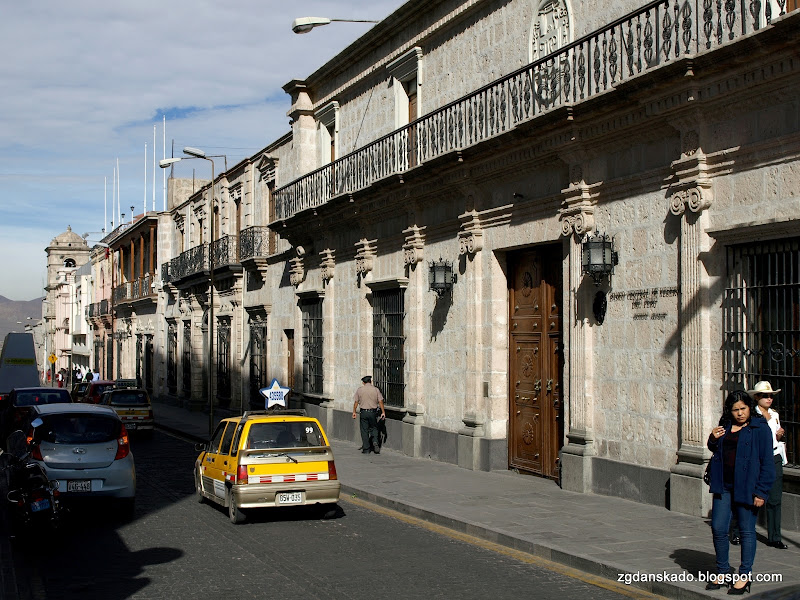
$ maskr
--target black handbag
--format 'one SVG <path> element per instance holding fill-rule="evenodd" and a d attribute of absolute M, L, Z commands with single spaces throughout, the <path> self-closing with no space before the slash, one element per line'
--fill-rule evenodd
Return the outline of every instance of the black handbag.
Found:
<path fill-rule="evenodd" d="M 705 469 L 704 475 L 703 476 L 703 480 L 705 484 L 710 485 L 710 478 L 711 460 L 709 460 Z"/>

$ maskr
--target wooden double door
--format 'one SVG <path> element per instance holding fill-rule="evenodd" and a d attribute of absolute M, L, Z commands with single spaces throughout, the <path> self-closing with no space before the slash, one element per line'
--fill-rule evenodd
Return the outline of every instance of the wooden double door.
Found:
<path fill-rule="evenodd" d="M 563 361 L 562 342 L 562 272 L 563 252 L 560 244 L 523 251 L 509 255 L 509 297 L 510 303 L 509 362 L 509 462 L 511 467 L 552 478 L 558 477 L 558 458 L 563 439 L 562 370 Z"/>

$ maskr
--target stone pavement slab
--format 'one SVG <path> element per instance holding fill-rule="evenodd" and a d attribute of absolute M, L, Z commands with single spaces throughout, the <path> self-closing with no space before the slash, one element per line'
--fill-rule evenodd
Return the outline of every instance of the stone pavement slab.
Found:
<path fill-rule="evenodd" d="M 714 553 L 708 519 L 674 513 L 662 508 L 613 497 L 564 491 L 550 480 L 503 471 L 491 472 L 471 471 L 449 464 L 410 457 L 390 450 L 364 456 L 352 441 L 331 440 L 343 495 L 352 495 L 424 520 L 614 580 L 627 573 L 630 577 L 664 574 L 696 578 L 692 581 L 633 581 L 631 585 L 669 598 L 688 599 L 721 597 L 726 591 L 706 591 L 697 574 L 714 571 Z M 753 582 L 751 598 L 800 599 L 800 535 L 791 531 L 783 537 L 790 550 L 776 550 L 759 541 L 753 574 L 781 574 L 782 583 Z M 162 403 L 154 402 L 156 425 L 194 439 L 208 439 L 208 416 Z M 731 564 L 738 565 L 739 549 L 731 547 Z M 759 528 L 760 540 L 766 539 L 765 532 Z"/>

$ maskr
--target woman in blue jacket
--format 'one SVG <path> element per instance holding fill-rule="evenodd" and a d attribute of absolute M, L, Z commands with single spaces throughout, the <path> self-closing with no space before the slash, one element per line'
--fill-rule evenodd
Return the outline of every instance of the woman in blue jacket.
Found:
<path fill-rule="evenodd" d="M 757 511 L 766 501 L 775 477 L 771 432 L 767 423 L 754 409 L 754 400 L 743 390 L 737 390 L 729 394 L 724 403 L 723 425 L 713 428 L 708 440 L 708 447 L 713 453 L 710 470 L 710 491 L 713 495 L 712 514 L 712 529 L 716 558 L 718 578 L 708 584 L 706 589 L 717 589 L 729 582 L 729 548 L 728 530 L 733 510 L 736 514 L 739 522 L 741 543 L 741 563 L 739 569 L 739 579 L 733 583 L 728 593 L 738 595 L 750 590 L 750 575 L 756 552 L 756 538 L 755 527 Z"/>

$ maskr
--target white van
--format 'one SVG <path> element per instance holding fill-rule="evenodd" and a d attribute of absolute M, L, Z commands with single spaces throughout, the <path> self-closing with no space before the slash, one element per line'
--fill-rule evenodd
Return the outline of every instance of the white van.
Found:
<path fill-rule="evenodd" d="M 27 387 L 35 387 L 40 385 L 39 374 L 35 353 L 33 335 L 29 333 L 8 333 L 5 338 L 0 359 L 0 407 L 10 391 L 14 388 Z"/>

